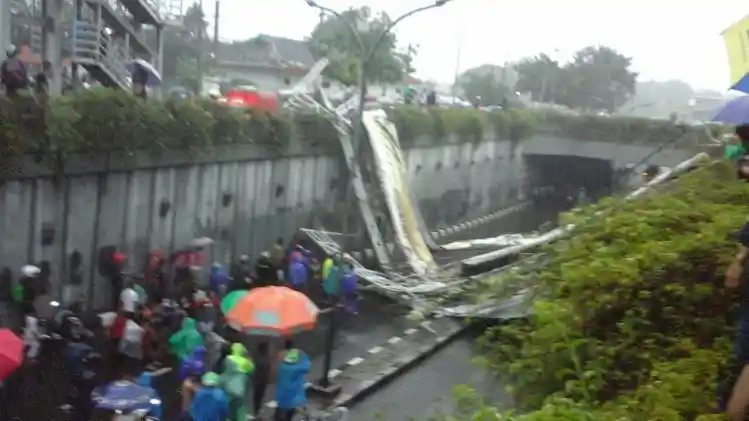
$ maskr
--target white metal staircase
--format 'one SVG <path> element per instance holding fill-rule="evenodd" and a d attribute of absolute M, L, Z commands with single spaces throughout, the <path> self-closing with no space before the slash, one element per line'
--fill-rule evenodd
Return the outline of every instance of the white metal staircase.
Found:
<path fill-rule="evenodd" d="M 105 86 L 126 89 L 130 88 L 131 84 L 126 65 L 129 59 L 127 51 L 113 39 L 102 26 L 83 21 L 76 21 L 74 25 L 72 45 L 72 55 L 75 62 L 81 65 L 98 81 Z"/>
<path fill-rule="evenodd" d="M 158 26 L 162 25 L 163 21 L 159 14 L 159 9 L 156 3 L 152 0 L 120 0 L 122 4 L 133 16 L 137 23 Z"/>
<path fill-rule="evenodd" d="M 177 25 L 181 23 L 184 11 L 183 0 L 156 0 L 156 6 L 159 14 L 165 23 L 172 25 Z"/>
<path fill-rule="evenodd" d="M 130 12 L 123 4 L 116 0 L 86 0 L 86 2 L 97 16 L 97 20 L 101 19 L 105 25 L 112 29 L 117 35 L 123 39 L 125 49 L 132 49 L 134 53 L 143 58 L 149 58 L 156 55 L 156 50 L 154 46 L 149 46 L 143 35 L 136 26 L 138 22 Z"/>
<path fill-rule="evenodd" d="M 152 25 L 160 28 L 162 23 L 157 7 L 151 0 L 84 0 L 87 7 L 84 11 L 84 18 L 74 23 L 72 33 L 72 60 L 86 69 L 92 77 L 105 86 L 126 89 L 131 87 L 130 75 L 125 66 L 135 58 L 153 61 L 157 60 L 158 46 L 149 45 L 140 30 L 142 25 Z"/>

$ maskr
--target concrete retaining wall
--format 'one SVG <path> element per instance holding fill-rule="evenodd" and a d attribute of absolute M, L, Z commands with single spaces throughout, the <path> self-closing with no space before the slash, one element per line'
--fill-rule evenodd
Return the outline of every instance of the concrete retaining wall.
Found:
<path fill-rule="evenodd" d="M 155 248 L 178 249 L 195 237 L 208 236 L 217 241 L 208 251 L 210 259 L 227 262 L 244 252 L 256 256 L 280 237 L 287 239 L 298 227 L 313 227 L 317 221 L 331 231 L 341 230 L 342 204 L 346 184 L 336 152 L 331 150 L 300 151 L 288 157 L 279 157 L 270 150 L 244 147 L 218 149 L 210 155 L 192 156 L 187 154 L 77 157 L 66 164 L 64 177 L 55 176 L 49 165 L 28 160 L 16 164 L 16 179 L 5 182 L 0 189 L 0 228 L 4 238 L 0 245 L 0 266 L 9 268 L 17 280 L 22 264 L 48 261 L 52 271 L 52 292 L 65 300 L 82 293 L 95 308 L 106 306 L 110 287 L 97 273 L 96 257 L 102 248 L 113 247 L 130 254 L 133 269 L 140 269 L 147 252 Z M 523 157 L 524 142 L 488 140 L 480 144 L 451 143 L 434 146 L 422 141 L 406 152 L 407 167 L 411 177 L 413 190 L 429 228 L 435 230 L 487 215 L 499 209 L 514 205 L 523 199 L 528 186 Z M 83 259 L 78 271 L 71 274 L 71 257 L 78 252 Z"/>

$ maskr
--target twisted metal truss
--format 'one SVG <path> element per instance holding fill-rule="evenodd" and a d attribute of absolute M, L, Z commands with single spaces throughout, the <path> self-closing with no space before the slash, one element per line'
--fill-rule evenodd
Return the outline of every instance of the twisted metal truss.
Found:
<path fill-rule="evenodd" d="M 350 117 L 358 108 L 358 99 L 355 94 L 335 108 L 321 88 L 321 74 L 329 63 L 327 59 L 322 59 L 312 67 L 306 76 L 291 88 L 291 95 L 283 105 L 292 112 L 320 114 L 328 118 L 337 130 L 349 171 L 353 174 L 353 185 L 362 215 L 378 262 L 385 269 L 385 273 L 374 271 L 366 268 L 358 262 L 354 262 L 354 269 L 358 276 L 368 283 L 367 287 L 386 295 L 412 303 L 418 300 L 417 296 L 434 294 L 453 288 L 447 273 L 431 275 L 429 279 L 414 275 L 405 275 L 397 272 L 393 269 L 389 252 L 377 227 L 361 177 L 360 170 L 351 142 L 352 122 Z M 331 238 L 328 232 L 322 230 L 302 229 L 304 233 L 327 253 L 331 255 L 342 251 L 341 247 Z"/>

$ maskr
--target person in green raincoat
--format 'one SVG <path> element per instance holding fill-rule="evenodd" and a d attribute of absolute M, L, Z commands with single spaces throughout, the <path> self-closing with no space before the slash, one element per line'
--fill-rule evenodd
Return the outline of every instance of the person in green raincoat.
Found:
<path fill-rule="evenodd" d="M 182 321 L 182 325 L 181 329 L 169 337 L 169 343 L 170 351 L 179 358 L 180 363 L 192 354 L 195 348 L 199 347 L 204 347 L 204 342 L 202 337 L 196 327 L 196 321 L 191 318 L 187 317 Z"/>
<path fill-rule="evenodd" d="M 725 136 L 723 141 L 718 140 L 713 137 L 711 132 L 708 132 L 709 137 L 716 143 L 724 142 L 724 158 L 728 160 L 735 160 L 747 154 L 747 150 L 746 145 L 749 141 L 749 126 L 742 125 L 740 126 L 736 126 L 734 134 Z"/>
<path fill-rule="evenodd" d="M 341 262 L 342 258 L 340 253 L 335 255 L 332 259 L 326 259 L 325 263 L 330 262 L 330 266 L 326 267 L 324 263 L 323 268 L 323 289 L 328 299 L 331 301 L 340 295 L 340 282 L 342 273 L 341 268 Z"/>
<path fill-rule="evenodd" d="M 249 377 L 253 372 L 255 368 L 253 361 L 248 356 L 247 350 L 241 343 L 233 343 L 230 348 L 230 353 L 224 361 L 221 377 L 221 387 L 227 395 L 229 399 L 229 408 L 230 418 L 235 421 L 245 421 L 247 417 L 247 412 L 245 405 Z"/>
<path fill-rule="evenodd" d="M 321 272 L 322 280 L 324 281 L 328 276 L 330 272 L 330 271 L 335 264 L 334 261 L 334 256 L 328 256 L 323 262 Z"/>

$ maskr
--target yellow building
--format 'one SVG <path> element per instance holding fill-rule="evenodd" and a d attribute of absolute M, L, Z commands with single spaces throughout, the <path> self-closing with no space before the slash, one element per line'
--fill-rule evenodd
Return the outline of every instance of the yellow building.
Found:
<path fill-rule="evenodd" d="M 749 72 L 749 15 L 748 15 L 725 30 L 721 34 L 724 40 L 728 54 L 730 70 L 730 85 L 733 85 L 740 79 Z"/>

